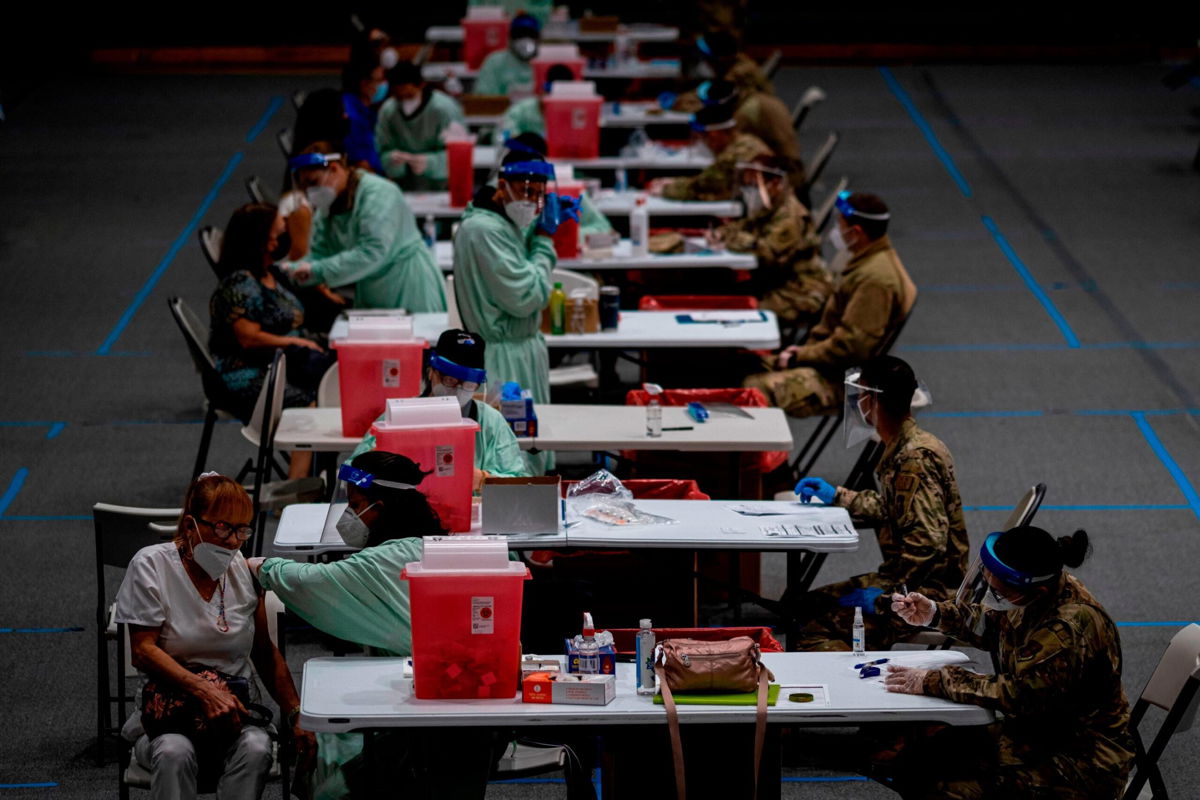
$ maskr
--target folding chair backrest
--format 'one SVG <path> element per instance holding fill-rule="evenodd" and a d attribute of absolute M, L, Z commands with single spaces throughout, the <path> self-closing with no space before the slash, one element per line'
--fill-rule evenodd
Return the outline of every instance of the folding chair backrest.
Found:
<path fill-rule="evenodd" d="M 303 90 L 296 90 L 291 95 L 291 101 L 295 110 L 299 111 L 307 98 L 307 91 Z"/>
<path fill-rule="evenodd" d="M 433 44 L 428 42 L 421 46 L 414 58 L 412 60 L 414 64 L 421 66 L 425 65 L 433 54 Z"/>
<path fill-rule="evenodd" d="M 96 503 L 93 509 L 98 565 L 126 567 L 136 552 L 144 547 L 173 538 L 174 524 L 182 513 L 180 508 L 145 508 Z M 160 530 L 150 528 L 151 523 L 171 524 L 171 532 L 164 535 Z"/>
<path fill-rule="evenodd" d="M 830 133 L 817 151 L 808 167 L 807 180 L 807 185 L 810 189 L 819 179 L 832 156 L 840 139 L 840 134 L 835 131 Z"/>
<path fill-rule="evenodd" d="M 206 341 L 207 328 L 180 297 L 172 297 L 167 301 L 173 317 L 184 336 L 190 353 L 197 369 L 202 373 L 216 369 L 215 360 L 208 348 Z"/>
<path fill-rule="evenodd" d="M 1173 638 L 1141 695 L 1141 699 L 1168 711 L 1172 710 L 1181 691 L 1190 677 L 1200 679 L 1200 625 L 1191 624 L 1179 631 Z M 1194 722 L 1200 693 L 1193 696 L 1174 733 L 1187 731 Z"/>
<path fill-rule="evenodd" d="M 277 142 L 285 158 L 290 158 L 292 154 L 293 142 L 293 132 L 289 129 L 281 129 L 276 136 Z"/>
<path fill-rule="evenodd" d="M 1028 490 L 1013 510 L 1001 530 L 1006 531 L 1016 527 L 1024 527 L 1031 523 L 1046 493 L 1046 487 L 1045 483 L 1039 483 Z"/>
<path fill-rule="evenodd" d="M 843 176 L 829 194 L 813 212 L 813 220 L 815 228 L 818 232 L 823 231 L 831 219 L 837 196 L 848 187 L 848 178 Z"/>
<path fill-rule="evenodd" d="M 223 240 L 223 230 L 214 226 L 204 226 L 197 232 L 202 253 L 219 280 L 222 277 L 218 267 Z"/>
<path fill-rule="evenodd" d="M 761 65 L 760 68 L 763 74 L 768 80 L 772 80 L 781 65 L 783 54 L 781 49 L 775 49 Z"/>
<path fill-rule="evenodd" d="M 265 204 L 267 201 L 261 182 L 257 175 L 251 175 L 246 178 L 245 187 L 252 203 Z"/>
<path fill-rule="evenodd" d="M 454 274 L 446 274 L 445 279 L 445 293 L 447 308 L 447 329 L 462 328 L 463 326 L 457 303 L 457 297 L 455 293 Z"/>
<path fill-rule="evenodd" d="M 792 119 L 794 131 L 799 132 L 807 116 L 816 105 L 824 100 L 826 96 L 823 90 L 816 86 L 812 86 L 807 89 L 792 111 Z"/>
<path fill-rule="evenodd" d="M 326 371 L 321 380 L 318 387 L 316 401 L 318 407 L 340 407 L 340 385 L 338 365 L 335 361 Z"/>
<path fill-rule="evenodd" d="M 561 281 L 563 292 L 569 296 L 574 289 L 583 289 L 598 293 L 599 285 L 595 279 L 583 274 L 569 270 L 556 268 L 551 271 L 551 284 Z"/>
<path fill-rule="evenodd" d="M 282 410 L 286 384 L 286 376 L 285 359 L 281 351 L 278 350 L 261 388 L 250 419 L 242 432 L 252 443 L 261 448 L 265 444 L 269 448 L 273 440 Z M 269 416 L 267 413 L 270 403 Z"/>

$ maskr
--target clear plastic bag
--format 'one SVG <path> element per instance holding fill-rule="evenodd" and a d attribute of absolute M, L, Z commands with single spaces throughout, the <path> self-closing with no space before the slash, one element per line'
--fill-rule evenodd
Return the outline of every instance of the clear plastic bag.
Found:
<path fill-rule="evenodd" d="M 570 488 L 567 493 L 567 523 L 590 520 L 613 526 L 627 526 L 677 524 L 677 520 L 641 511 L 635 505 L 632 492 L 623 485 L 620 480 L 606 470 L 600 470 Z"/>

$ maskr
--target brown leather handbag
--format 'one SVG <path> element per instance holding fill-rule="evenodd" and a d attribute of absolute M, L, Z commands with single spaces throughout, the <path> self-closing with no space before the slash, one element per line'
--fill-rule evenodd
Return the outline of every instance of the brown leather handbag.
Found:
<path fill-rule="evenodd" d="M 753 788 L 755 797 L 766 727 L 768 684 L 775 677 L 761 661 L 761 652 L 758 644 L 747 635 L 723 641 L 704 641 L 689 639 L 672 639 L 661 642 L 655 669 L 667 716 L 672 747 L 678 800 L 686 800 L 686 787 L 684 763 L 677 708 L 672 692 L 720 693 L 757 691 L 754 750 Z"/>

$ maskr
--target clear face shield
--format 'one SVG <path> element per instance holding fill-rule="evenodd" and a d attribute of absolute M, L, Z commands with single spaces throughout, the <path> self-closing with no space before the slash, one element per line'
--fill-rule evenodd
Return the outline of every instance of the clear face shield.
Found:
<path fill-rule="evenodd" d="M 1004 563 L 995 552 L 995 544 L 1003 533 L 997 531 L 989 534 L 980 550 L 979 554 L 970 565 L 955 596 L 955 603 L 965 609 L 971 610 L 978 607 L 996 611 L 1008 611 L 1021 607 L 1014 599 L 1030 589 L 1056 579 L 1059 574 L 1034 575 L 1017 570 Z"/>
<path fill-rule="evenodd" d="M 430 359 L 430 366 L 434 372 L 430 393 L 434 396 L 454 396 L 458 401 L 464 415 L 471 400 L 478 396 L 482 397 L 486 392 L 486 370 L 461 366 L 454 362 L 435 354 Z"/>
<path fill-rule="evenodd" d="M 394 489 L 417 489 L 416 485 L 377 479 L 370 473 L 344 463 L 340 468 L 334 496 L 329 508 L 322 531 L 321 542 L 343 542 L 351 547 L 362 548 L 367 544 L 369 529 L 360 517 L 377 504 L 363 491 L 374 485 Z"/>
<path fill-rule="evenodd" d="M 861 369 L 852 367 L 846 373 L 844 384 L 843 430 L 846 449 L 852 448 L 861 443 L 873 438 L 879 440 L 874 424 L 875 401 L 881 391 L 861 383 Z"/>
<path fill-rule="evenodd" d="M 747 216 L 754 216 L 762 211 L 772 209 L 774 204 L 769 187 L 771 181 L 777 181 L 787 178 L 786 174 L 782 171 L 752 162 L 737 162 L 736 167 L 740 175 L 740 186 L 741 198 L 745 207 Z"/>

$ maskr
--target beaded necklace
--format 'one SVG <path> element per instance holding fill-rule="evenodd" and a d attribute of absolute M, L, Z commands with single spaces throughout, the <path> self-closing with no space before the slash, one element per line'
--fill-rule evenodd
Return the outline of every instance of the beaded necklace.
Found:
<path fill-rule="evenodd" d="M 219 596 L 217 623 L 217 628 L 222 632 L 228 632 L 230 629 L 227 621 L 225 607 L 225 590 L 226 578 L 224 575 L 217 585 Z"/>

